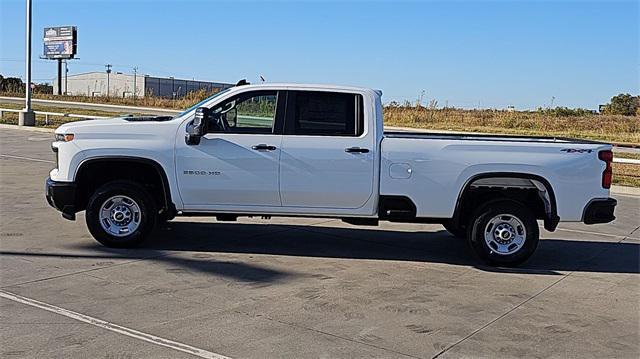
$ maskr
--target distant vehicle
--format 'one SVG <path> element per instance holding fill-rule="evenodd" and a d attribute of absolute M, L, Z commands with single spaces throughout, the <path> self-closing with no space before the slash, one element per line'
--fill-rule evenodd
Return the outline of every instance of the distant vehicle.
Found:
<path fill-rule="evenodd" d="M 612 222 L 616 201 L 610 197 L 612 146 L 598 142 L 557 138 L 484 135 L 384 132 L 381 91 L 351 87 L 287 84 L 239 85 L 222 91 L 173 118 L 169 117 L 129 117 L 68 123 L 57 128 L 52 146 L 58 162 L 46 182 L 46 199 L 68 219 L 74 220 L 77 212 L 86 210 L 86 225 L 95 239 L 109 247 L 131 247 L 143 242 L 157 223 L 179 216 L 210 215 L 224 221 L 234 221 L 239 216 L 305 216 L 338 218 L 354 225 L 376 225 L 380 221 L 441 224 L 456 237 L 465 237 L 479 257 L 492 265 L 513 266 L 529 259 L 539 243 L 538 219 L 552 232 L 560 221 L 592 223 Z"/>

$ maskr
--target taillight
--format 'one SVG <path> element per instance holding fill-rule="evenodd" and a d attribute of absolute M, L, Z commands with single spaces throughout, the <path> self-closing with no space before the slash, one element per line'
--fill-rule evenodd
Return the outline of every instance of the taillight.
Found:
<path fill-rule="evenodd" d="M 610 150 L 603 150 L 598 153 L 598 158 L 606 163 L 606 167 L 602 174 L 602 188 L 608 189 L 611 187 L 613 171 L 612 170 L 613 152 Z"/>

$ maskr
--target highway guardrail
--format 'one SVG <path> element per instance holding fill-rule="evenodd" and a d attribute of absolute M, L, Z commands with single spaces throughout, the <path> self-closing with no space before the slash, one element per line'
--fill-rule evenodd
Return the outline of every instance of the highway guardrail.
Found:
<path fill-rule="evenodd" d="M 32 99 L 32 104 L 37 105 L 55 106 L 69 108 L 74 108 L 113 112 L 130 112 L 154 115 L 174 116 L 183 111 L 177 110 L 161 108 L 155 108 L 119 105 L 105 104 L 100 104 L 84 102 L 58 101 L 59 100 Z M 24 98 L 18 97 L 10 97 L 0 96 L 0 102 L 18 104 L 24 104 Z"/>

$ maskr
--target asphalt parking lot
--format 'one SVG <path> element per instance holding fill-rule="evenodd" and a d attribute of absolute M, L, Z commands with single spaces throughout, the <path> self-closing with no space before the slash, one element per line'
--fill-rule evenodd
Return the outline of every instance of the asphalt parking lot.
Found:
<path fill-rule="evenodd" d="M 617 221 L 604 225 L 561 224 L 555 233 L 544 232 L 537 254 L 520 268 L 510 270 L 485 267 L 473 258 L 463 242 L 450 236 L 438 225 L 385 224 L 380 227 L 355 227 L 336 220 L 280 218 L 270 220 L 244 219 L 231 224 L 207 218 L 181 218 L 160 229 L 145 247 L 133 250 L 116 250 L 103 247 L 90 237 L 81 214 L 76 222 L 66 221 L 46 203 L 43 194 L 44 179 L 54 165 L 50 144 L 53 134 L 0 129 L 0 351 L 2 357 L 103 358 L 221 358 L 225 356 L 235 358 L 452 358 L 467 357 L 508 358 L 517 357 L 640 358 L 640 197 L 618 196 Z"/>

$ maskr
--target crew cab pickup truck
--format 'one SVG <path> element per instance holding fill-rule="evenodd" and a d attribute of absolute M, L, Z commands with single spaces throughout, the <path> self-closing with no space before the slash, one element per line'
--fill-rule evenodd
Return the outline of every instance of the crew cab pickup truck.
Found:
<path fill-rule="evenodd" d="M 46 181 L 46 199 L 68 219 L 74 220 L 77 212 L 85 210 L 87 227 L 95 239 L 106 246 L 127 247 L 138 245 L 151 234 L 155 225 L 178 216 L 207 215 L 233 222 L 239 216 L 300 216 L 337 218 L 354 225 L 375 225 L 381 221 L 440 223 L 455 237 L 465 237 L 476 254 L 491 265 L 514 266 L 530 257 L 539 243 L 538 219 L 548 231 L 554 231 L 559 222 L 605 223 L 614 220 L 615 199 L 610 198 L 612 147 L 608 144 L 574 139 L 409 132 L 386 132 L 383 128 L 383 109 L 380 91 L 354 87 L 290 84 L 238 85 L 221 91 L 175 117 L 125 117 L 68 123 L 57 128 L 52 146 L 58 163 Z"/>

